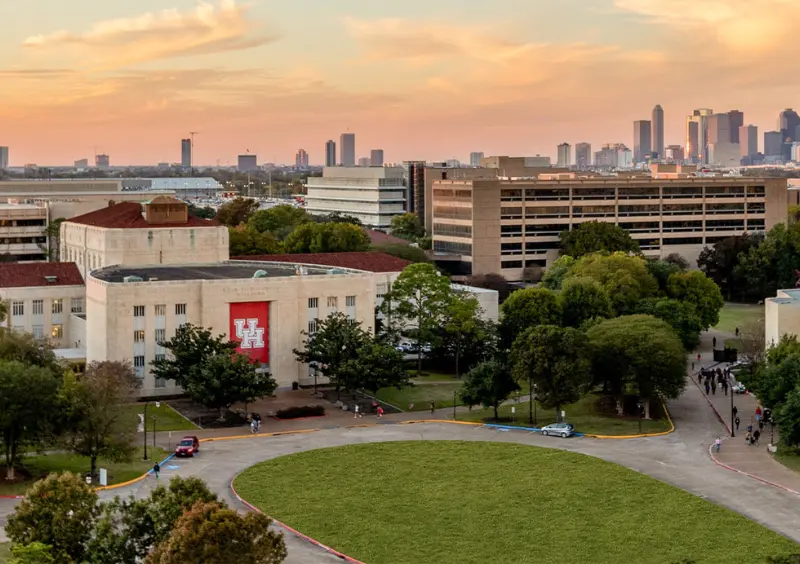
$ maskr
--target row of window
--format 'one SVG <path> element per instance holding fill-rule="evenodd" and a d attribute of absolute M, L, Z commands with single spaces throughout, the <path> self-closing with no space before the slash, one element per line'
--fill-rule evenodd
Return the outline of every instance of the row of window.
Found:
<path fill-rule="evenodd" d="M 666 186 L 662 188 L 656 187 L 615 187 L 573 188 L 570 193 L 570 188 L 544 189 L 501 189 L 501 201 L 511 202 L 520 201 L 526 201 L 607 199 L 656 198 L 690 198 L 746 197 L 765 197 L 765 186 L 748 186 L 746 192 L 744 186 Z M 435 198 L 440 194 L 435 190 Z M 454 194 L 446 194 L 452 197 Z"/>
<path fill-rule="evenodd" d="M 157 317 L 164 317 L 166 314 L 166 304 L 158 304 L 154 306 L 154 315 Z M 142 305 L 133 306 L 133 317 L 145 317 L 146 306 Z M 186 315 L 187 308 L 185 304 L 175 304 L 174 309 L 176 315 Z"/>
<path fill-rule="evenodd" d="M 714 231 L 725 230 L 764 229 L 765 223 L 764 219 L 757 219 L 749 218 L 740 220 L 728 219 L 714 220 L 710 219 L 691 221 L 659 221 L 619 222 L 618 225 L 629 232 L 665 231 L 695 231 L 710 230 Z M 501 225 L 501 238 L 521 237 L 523 233 L 529 237 L 547 237 L 558 236 L 561 232 L 570 230 L 570 224 L 549 224 L 545 225 Z"/>
<path fill-rule="evenodd" d="M 338 297 L 334 296 L 328 296 L 327 299 L 327 307 L 330 309 L 338 309 Z M 315 310 L 319 308 L 319 298 L 314 297 L 312 298 L 308 298 L 308 308 L 311 310 Z M 351 308 L 356 306 L 356 296 L 346 296 L 345 304 L 347 308 Z"/>
<path fill-rule="evenodd" d="M 62 324 L 52 324 L 49 337 L 55 340 L 61 340 L 64 336 L 64 329 Z M 34 338 L 40 340 L 45 339 L 45 327 L 42 325 L 32 325 L 32 334 Z M 14 329 L 21 332 L 24 332 L 25 328 L 21 326 L 15 326 Z"/>
<path fill-rule="evenodd" d="M 3 219 L 5 220 L 0 220 L 0 226 L 5 227 L 21 227 L 38 226 L 44 228 L 46 223 L 46 219 L 27 219 L 9 220 Z"/>
<path fill-rule="evenodd" d="M 83 297 L 71 298 L 70 309 L 71 313 L 84 313 L 85 302 Z M 12 317 L 25 316 L 25 301 L 12 301 L 11 306 L 11 313 Z M 55 315 L 63 313 L 64 307 L 64 299 L 53 299 L 51 302 L 51 313 Z M 44 309 L 44 300 L 32 300 L 31 304 L 32 308 L 32 315 L 43 315 Z"/>
<path fill-rule="evenodd" d="M 445 236 L 458 237 L 471 238 L 472 234 L 472 226 L 468 225 L 458 225 L 438 223 L 434 223 L 433 228 L 433 234 Z"/>
<path fill-rule="evenodd" d="M 0 245 L 23 244 L 37 244 L 42 245 L 46 243 L 46 237 L 33 236 L 31 237 L 10 237 L 0 238 Z"/>

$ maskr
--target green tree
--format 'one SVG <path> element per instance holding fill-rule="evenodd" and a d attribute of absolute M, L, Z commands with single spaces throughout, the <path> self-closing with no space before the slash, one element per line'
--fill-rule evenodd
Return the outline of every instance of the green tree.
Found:
<path fill-rule="evenodd" d="M 759 372 L 757 380 L 752 387 L 754 392 L 757 390 L 759 400 L 766 407 L 774 410 L 784 404 L 791 393 L 800 386 L 800 353 L 793 353 L 783 358 L 777 363 L 769 363 Z"/>
<path fill-rule="evenodd" d="M 374 251 L 380 252 L 405 260 L 416 263 L 427 263 L 431 262 L 430 257 L 420 248 L 404 244 L 389 243 L 385 244 L 374 245 L 370 248 Z"/>
<path fill-rule="evenodd" d="M 452 293 L 451 297 L 444 311 L 438 336 L 435 340 L 433 350 L 433 356 L 437 356 L 447 361 L 452 361 L 455 367 L 456 377 L 460 377 L 463 365 L 469 367 L 493 353 L 496 348 L 496 330 L 492 323 L 485 321 L 481 316 L 481 309 L 477 298 L 468 293 L 456 291 Z"/>
<path fill-rule="evenodd" d="M 777 289 L 794 287 L 796 280 L 795 271 L 800 268 L 800 223 L 795 222 L 787 226 L 782 223 L 777 225 L 771 229 L 760 243 L 751 247 L 747 252 L 743 252 L 738 255 L 739 264 L 734 268 L 734 278 L 742 281 L 744 287 L 748 289 L 748 299 L 762 299 L 775 295 Z"/>
<path fill-rule="evenodd" d="M 740 236 L 728 237 L 717 242 L 711 247 L 705 247 L 700 254 L 697 261 L 698 267 L 711 279 L 718 285 L 728 300 L 732 300 L 735 294 L 742 300 L 748 293 L 741 271 L 738 267 L 742 256 L 748 255 L 752 249 L 757 247 L 764 237 L 745 234 Z"/>
<path fill-rule="evenodd" d="M 285 252 L 302 254 L 311 253 L 360 252 L 368 251 L 370 245 L 370 239 L 366 232 L 360 227 L 345 223 L 304 223 L 293 230 L 283 244 Z"/>
<path fill-rule="evenodd" d="M 130 363 L 114 361 L 88 363 L 85 373 L 79 377 L 67 371 L 62 392 L 66 423 L 64 441 L 68 448 L 78 454 L 90 458 L 90 474 L 95 477 L 98 457 L 113 461 L 127 461 L 132 457 L 134 450 L 134 438 L 130 422 L 121 407 L 136 400 L 140 383 Z"/>
<path fill-rule="evenodd" d="M 668 283 L 669 277 L 673 274 L 684 271 L 679 266 L 671 262 L 664 260 L 650 259 L 646 261 L 647 271 L 657 280 L 660 296 L 666 296 L 668 292 Z"/>
<path fill-rule="evenodd" d="M 658 284 L 654 277 L 648 272 L 645 259 L 637 256 L 630 256 L 624 253 L 615 253 L 607 255 L 597 253 L 584 256 L 577 261 L 571 269 L 569 276 L 584 276 L 594 279 L 604 287 L 608 294 L 617 315 L 622 315 L 633 311 L 638 301 L 645 298 L 655 296 L 658 290 Z"/>
<path fill-rule="evenodd" d="M 362 347 L 370 342 L 371 337 L 369 333 L 363 329 L 360 323 L 340 312 L 330 313 L 324 320 L 317 320 L 316 331 L 312 334 L 302 332 L 307 337 L 302 350 L 297 349 L 293 351 L 298 362 L 315 366 L 323 376 L 328 378 L 335 387 L 338 393 L 342 388 L 346 390 L 354 390 L 360 388 L 361 378 L 353 379 L 353 374 L 343 369 L 345 364 L 348 360 L 357 358 L 358 352 Z"/>
<path fill-rule="evenodd" d="M 278 254 L 283 252 L 279 241 L 272 233 L 268 232 L 260 233 L 251 227 L 244 225 L 233 228 L 229 228 L 229 255 L 232 257 L 238 257 L 252 255 L 259 255 Z"/>
<path fill-rule="evenodd" d="M 695 349 L 700 343 L 700 335 L 704 329 L 703 324 L 692 303 L 666 298 L 648 298 L 639 302 L 635 313 L 649 315 L 664 320 L 671 326 L 681 340 L 685 350 L 690 351 Z"/>
<path fill-rule="evenodd" d="M 414 213 L 405 213 L 405 214 L 394 216 L 391 221 L 391 232 L 394 236 L 411 241 L 416 241 L 425 236 L 425 229 L 418 215 Z"/>
<path fill-rule="evenodd" d="M 571 277 L 566 280 L 557 296 L 557 300 L 562 312 L 563 326 L 579 328 L 586 321 L 595 318 L 607 318 L 613 316 L 613 310 L 609 296 L 605 289 L 596 281 L 590 278 L 582 277 Z"/>
<path fill-rule="evenodd" d="M 688 270 L 690 266 L 689 261 L 681 255 L 677 253 L 671 253 L 664 258 L 663 261 L 676 266 L 681 270 Z"/>
<path fill-rule="evenodd" d="M 16 361 L 0 360 L 0 438 L 5 452 L 6 480 L 15 480 L 15 471 L 19 458 L 25 447 L 41 443 L 51 427 L 52 414 L 58 410 L 60 378 L 49 369 Z"/>
<path fill-rule="evenodd" d="M 289 205 L 281 205 L 270 208 L 257 211 L 251 215 L 247 222 L 248 227 L 259 233 L 264 233 L 269 232 L 280 241 L 285 240 L 297 226 L 312 221 L 307 212 L 302 208 Z"/>
<path fill-rule="evenodd" d="M 700 271 L 688 271 L 672 274 L 668 279 L 668 293 L 670 297 L 693 305 L 703 325 L 704 330 L 714 326 L 719 322 L 719 312 L 725 303 L 719 288 L 713 281 Z"/>
<path fill-rule="evenodd" d="M 795 387 L 786 397 L 785 401 L 781 404 L 774 413 L 775 421 L 779 430 L 781 442 L 785 445 L 791 447 L 797 447 L 800 443 L 800 387 Z"/>
<path fill-rule="evenodd" d="M 206 364 L 211 358 L 220 355 L 233 355 L 239 345 L 222 334 L 214 337 L 210 330 L 190 324 L 184 324 L 177 329 L 174 336 L 166 341 L 159 342 L 158 345 L 169 350 L 171 354 L 152 362 L 152 372 L 155 378 L 161 378 L 174 381 L 177 385 L 186 388 L 193 372 L 200 365 Z"/>
<path fill-rule="evenodd" d="M 8 564 L 55 564 L 55 560 L 52 554 L 52 546 L 38 542 L 34 542 L 26 545 L 16 545 L 12 547 L 12 559 Z"/>
<path fill-rule="evenodd" d="M 576 261 L 572 256 L 566 255 L 562 255 L 547 268 L 541 281 L 541 286 L 554 291 L 560 290 L 563 283 Z"/>
<path fill-rule="evenodd" d="M 189 214 L 200 219 L 213 219 L 217 216 L 217 211 L 213 208 L 209 206 L 205 206 L 201 207 L 190 204 L 188 210 Z"/>
<path fill-rule="evenodd" d="M 548 288 L 526 288 L 515 292 L 501 305 L 501 320 L 500 331 L 504 347 L 509 348 L 516 338 L 531 327 L 542 325 L 557 325 L 561 324 L 562 312 L 555 293 Z"/>
<path fill-rule="evenodd" d="M 30 333 L 11 330 L 0 330 L 0 359 L 20 362 L 25 365 L 37 366 L 49 369 L 55 374 L 61 374 L 62 369 L 51 347 L 46 341 L 37 339 Z M 0 307 L 0 322 L 7 314 L 7 302 L 3 301 L 3 307 Z"/>
<path fill-rule="evenodd" d="M 221 224 L 230 227 L 235 227 L 247 222 L 250 217 L 258 210 L 259 204 L 257 200 L 246 198 L 238 197 L 218 207 L 216 218 Z"/>
<path fill-rule="evenodd" d="M 47 478 L 37 481 L 27 492 L 7 522 L 5 528 L 6 534 L 16 545 L 30 545 L 37 542 L 51 547 L 51 553 L 55 561 L 60 563 L 83 562 L 86 555 L 86 550 L 98 512 L 97 493 L 77 475 L 69 473 L 62 474 L 50 474 Z"/>
<path fill-rule="evenodd" d="M 61 239 L 60 234 L 60 229 L 61 225 L 67 218 L 60 217 L 48 223 L 47 227 L 43 230 L 42 235 L 46 238 L 44 243 L 39 244 L 40 249 L 47 255 L 47 260 L 51 262 L 60 262 L 60 243 Z"/>
<path fill-rule="evenodd" d="M 635 386 L 644 401 L 645 418 L 649 418 L 650 401 L 654 399 L 675 399 L 681 394 L 686 384 L 685 352 L 682 344 L 672 328 L 664 321 L 648 315 L 631 315 L 603 321 L 589 328 L 587 335 L 592 351 L 592 363 L 596 381 L 605 384 L 618 399 L 617 412 L 622 415 L 621 395 L 627 384 Z"/>
<path fill-rule="evenodd" d="M 592 380 L 591 363 L 588 353 L 588 341 L 585 334 L 573 328 L 566 328 L 550 325 L 544 325 L 529 328 L 515 340 L 511 352 L 514 374 L 517 381 L 535 384 L 537 389 L 537 400 L 544 408 L 555 408 L 559 421 L 562 406 L 578 401 L 588 391 Z"/>
<path fill-rule="evenodd" d="M 460 391 L 460 397 L 467 406 L 481 405 L 486 408 L 493 408 L 495 421 L 499 418 L 498 411 L 500 404 L 504 401 L 515 391 L 520 389 L 512 374 L 509 365 L 498 359 L 492 359 L 481 363 L 468 372 Z"/>
<path fill-rule="evenodd" d="M 364 227 L 362 221 L 356 217 L 351 215 L 343 214 L 340 212 L 333 212 L 331 213 L 311 216 L 311 220 L 317 223 L 341 223 L 355 225 L 360 227 Z"/>
<path fill-rule="evenodd" d="M 353 383 L 353 387 L 369 391 L 374 395 L 382 388 L 393 387 L 400 389 L 411 385 L 408 372 L 405 367 L 403 360 L 403 353 L 387 343 L 370 338 L 358 348 L 354 357 L 344 361 L 339 373 L 344 381 Z"/>
<path fill-rule="evenodd" d="M 499 303 L 503 303 L 510 295 L 514 291 L 514 287 L 508 282 L 506 278 L 499 274 L 493 273 L 470 276 L 466 282 L 468 286 L 493 290 L 498 292 Z"/>
<path fill-rule="evenodd" d="M 146 560 L 147 564 L 185 564 L 191 562 L 206 562 L 218 564 L 240 564 L 244 562 L 255 564 L 279 564 L 285 560 L 287 553 L 282 534 L 271 530 L 272 520 L 260 513 L 249 513 L 244 515 L 215 503 L 206 503 L 198 502 L 188 511 L 181 516 L 167 539 L 156 547 Z"/>
<path fill-rule="evenodd" d="M 582 223 L 570 230 L 562 231 L 560 235 L 561 254 L 577 258 L 597 252 L 610 252 L 640 253 L 640 248 L 638 242 L 631 238 L 630 233 L 614 223 L 595 221 Z"/>
<path fill-rule="evenodd" d="M 412 264 L 405 268 L 392 285 L 382 304 L 383 311 L 391 332 L 395 327 L 411 329 L 418 348 L 418 373 L 421 373 L 422 355 L 422 345 L 433 343 L 439 333 L 446 310 L 452 299 L 452 291 L 449 279 L 441 275 L 431 264 Z"/>

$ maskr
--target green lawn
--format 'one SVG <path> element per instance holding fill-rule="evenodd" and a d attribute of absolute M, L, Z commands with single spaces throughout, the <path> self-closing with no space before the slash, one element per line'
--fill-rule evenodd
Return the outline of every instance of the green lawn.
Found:
<path fill-rule="evenodd" d="M 161 402 L 158 409 L 152 401 L 147 407 L 147 427 L 149 432 L 152 428 L 153 421 L 152 416 L 156 416 L 156 431 L 173 431 L 196 430 L 199 428 L 189 421 L 164 402 Z M 124 407 L 125 411 L 129 413 L 133 425 L 138 425 L 138 414 L 143 414 L 145 404 L 135 404 Z"/>
<path fill-rule="evenodd" d="M 719 314 L 719 323 L 713 328 L 720 331 L 734 334 L 737 327 L 741 330 L 749 323 L 757 321 L 764 317 L 764 306 L 751 304 L 726 303 Z"/>
<path fill-rule="evenodd" d="M 800 454 L 797 450 L 789 449 L 783 446 L 779 446 L 775 456 L 776 460 L 788 468 L 796 472 L 800 472 Z M 770 437 L 765 433 L 767 440 Z"/>
<path fill-rule="evenodd" d="M 457 394 L 463 384 L 463 380 L 456 379 L 453 375 L 433 374 L 429 373 L 421 378 L 412 378 L 415 385 L 399 390 L 395 388 L 383 388 L 377 394 L 378 399 L 395 406 L 405 411 L 430 411 L 430 400 L 435 400 L 437 409 L 452 408 L 454 401 L 454 392 L 456 393 L 455 400 L 457 405 L 461 406 L 461 401 Z M 522 395 L 527 395 L 528 391 L 527 383 L 518 393 Z M 413 404 L 413 408 L 409 407 Z"/>
<path fill-rule="evenodd" d="M 509 562 L 618 564 L 622 562 L 668 564 L 688 558 L 704 564 L 729 564 L 733 562 L 763 562 L 767 556 L 800 550 L 799 545 L 731 511 L 639 473 L 586 455 L 513 444 L 452 441 L 416 441 L 356 445 L 311 451 L 285 456 L 254 466 L 235 479 L 235 487 L 243 497 L 273 517 L 331 547 L 370 564 L 504 564 Z"/>
<path fill-rule="evenodd" d="M 17 495 L 22 494 L 31 486 L 33 482 L 44 477 L 53 472 L 71 472 L 81 474 L 90 471 L 90 464 L 88 458 L 68 453 L 54 453 L 24 457 L 24 468 L 31 479 L 25 481 L 8 484 L 0 482 L 0 495 Z M 98 466 L 108 470 L 109 485 L 128 481 L 140 476 L 151 468 L 157 459 L 160 463 L 167 455 L 167 451 L 161 448 L 154 449 L 149 445 L 148 450 L 149 461 L 142 461 L 142 448 L 137 449 L 133 462 L 127 463 L 108 463 L 104 461 L 99 461 Z M 1 468 L 4 476 L 6 468 Z"/>
<path fill-rule="evenodd" d="M 0 543 L 0 564 L 4 564 L 10 561 L 11 557 L 11 543 Z"/>
<path fill-rule="evenodd" d="M 612 400 L 592 393 L 586 396 L 576 403 L 562 408 L 566 415 L 565 421 L 575 426 L 576 432 L 613 436 L 630 435 L 639 434 L 639 420 L 636 416 L 616 417 Z M 503 425 L 529 426 L 529 402 L 500 406 L 499 414 Z M 667 431 L 671 428 L 660 404 L 654 403 L 651 406 L 651 420 L 643 420 L 641 428 L 643 433 L 655 433 Z M 481 422 L 493 422 L 493 410 L 473 409 L 470 413 L 458 413 L 458 420 Z M 540 427 L 557 421 L 557 413 L 553 410 L 544 410 L 537 404 L 534 412 L 536 416 L 536 425 Z M 635 406 L 627 405 L 628 412 L 635 412 Z M 513 422 L 511 410 L 512 405 L 516 408 Z"/>

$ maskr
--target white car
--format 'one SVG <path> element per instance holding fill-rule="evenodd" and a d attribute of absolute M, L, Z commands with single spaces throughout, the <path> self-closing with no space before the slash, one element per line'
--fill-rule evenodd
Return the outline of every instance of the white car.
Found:
<path fill-rule="evenodd" d="M 562 438 L 566 438 L 574 435 L 574 428 L 571 424 L 563 423 L 553 423 L 555 424 L 548 425 L 542 428 L 541 431 L 542 435 L 547 436 L 553 435 L 558 436 Z"/>

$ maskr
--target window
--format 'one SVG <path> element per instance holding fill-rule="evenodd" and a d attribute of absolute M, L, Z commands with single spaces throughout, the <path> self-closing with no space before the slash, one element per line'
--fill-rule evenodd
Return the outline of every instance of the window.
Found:
<path fill-rule="evenodd" d="M 346 299 L 346 307 L 355 307 L 356 305 L 356 296 L 347 296 Z"/>
<path fill-rule="evenodd" d="M 51 337 L 54 339 L 62 339 L 63 337 L 63 325 L 59 324 L 55 324 L 53 325 L 52 326 L 51 333 Z"/>
<path fill-rule="evenodd" d="M 186 304 L 176 304 L 175 307 L 175 315 L 186 315 Z"/>
<path fill-rule="evenodd" d="M 61 299 L 53 299 L 52 302 L 52 314 L 61 314 L 63 311 L 63 300 Z"/>
<path fill-rule="evenodd" d="M 338 307 L 338 298 L 334 296 L 332 296 L 327 298 L 327 307 L 330 309 L 337 309 Z"/>
<path fill-rule="evenodd" d="M 318 298 L 314 297 L 315 298 L 308 298 L 308 308 L 311 309 L 317 309 L 319 306 L 318 302 Z"/>
<path fill-rule="evenodd" d="M 32 328 L 32 332 L 35 339 L 44 339 L 44 327 L 41 325 L 34 325 Z"/>
<path fill-rule="evenodd" d="M 166 386 L 166 379 L 162 378 L 155 378 L 155 388 L 165 388 Z"/>
<path fill-rule="evenodd" d="M 134 306 L 134 317 L 144 317 L 145 315 L 145 306 Z"/>
<path fill-rule="evenodd" d="M 387 284 L 383 283 L 379 284 L 377 284 L 377 298 L 383 298 L 387 292 Z"/>
<path fill-rule="evenodd" d="M 134 342 L 136 343 L 140 343 L 144 342 L 145 338 L 145 334 L 144 330 L 134 330 Z"/>
<path fill-rule="evenodd" d="M 156 343 L 160 343 L 166 341 L 166 331 L 163 327 L 159 329 L 155 329 L 155 341 Z"/>
<path fill-rule="evenodd" d="M 24 315 L 24 302 L 22 301 L 16 301 L 12 302 L 12 315 L 15 316 L 20 316 Z"/>
<path fill-rule="evenodd" d="M 144 355 L 138 355 L 133 357 L 133 361 L 136 374 L 140 378 L 144 376 L 145 359 Z"/>
<path fill-rule="evenodd" d="M 155 316 L 160 317 L 164 317 L 166 314 L 166 305 L 164 304 L 154 305 L 154 312 Z"/>
<path fill-rule="evenodd" d="M 164 353 L 158 353 L 154 355 L 154 359 L 156 362 L 165 360 L 166 356 Z"/>
<path fill-rule="evenodd" d="M 32 305 L 33 315 L 43 315 L 44 305 L 43 307 L 44 301 L 42 300 L 33 300 Z"/>
<path fill-rule="evenodd" d="M 441 223 L 434 223 L 433 235 L 439 235 L 455 237 L 464 237 L 468 238 L 472 236 L 472 227 L 470 226 L 445 224 Z"/>
<path fill-rule="evenodd" d="M 81 297 L 77 298 L 71 298 L 71 313 L 83 313 L 85 304 L 84 298 Z"/>
<path fill-rule="evenodd" d="M 317 330 L 318 326 L 318 322 L 315 318 L 314 320 L 310 320 L 308 323 L 308 334 L 311 335 L 315 334 Z"/>

